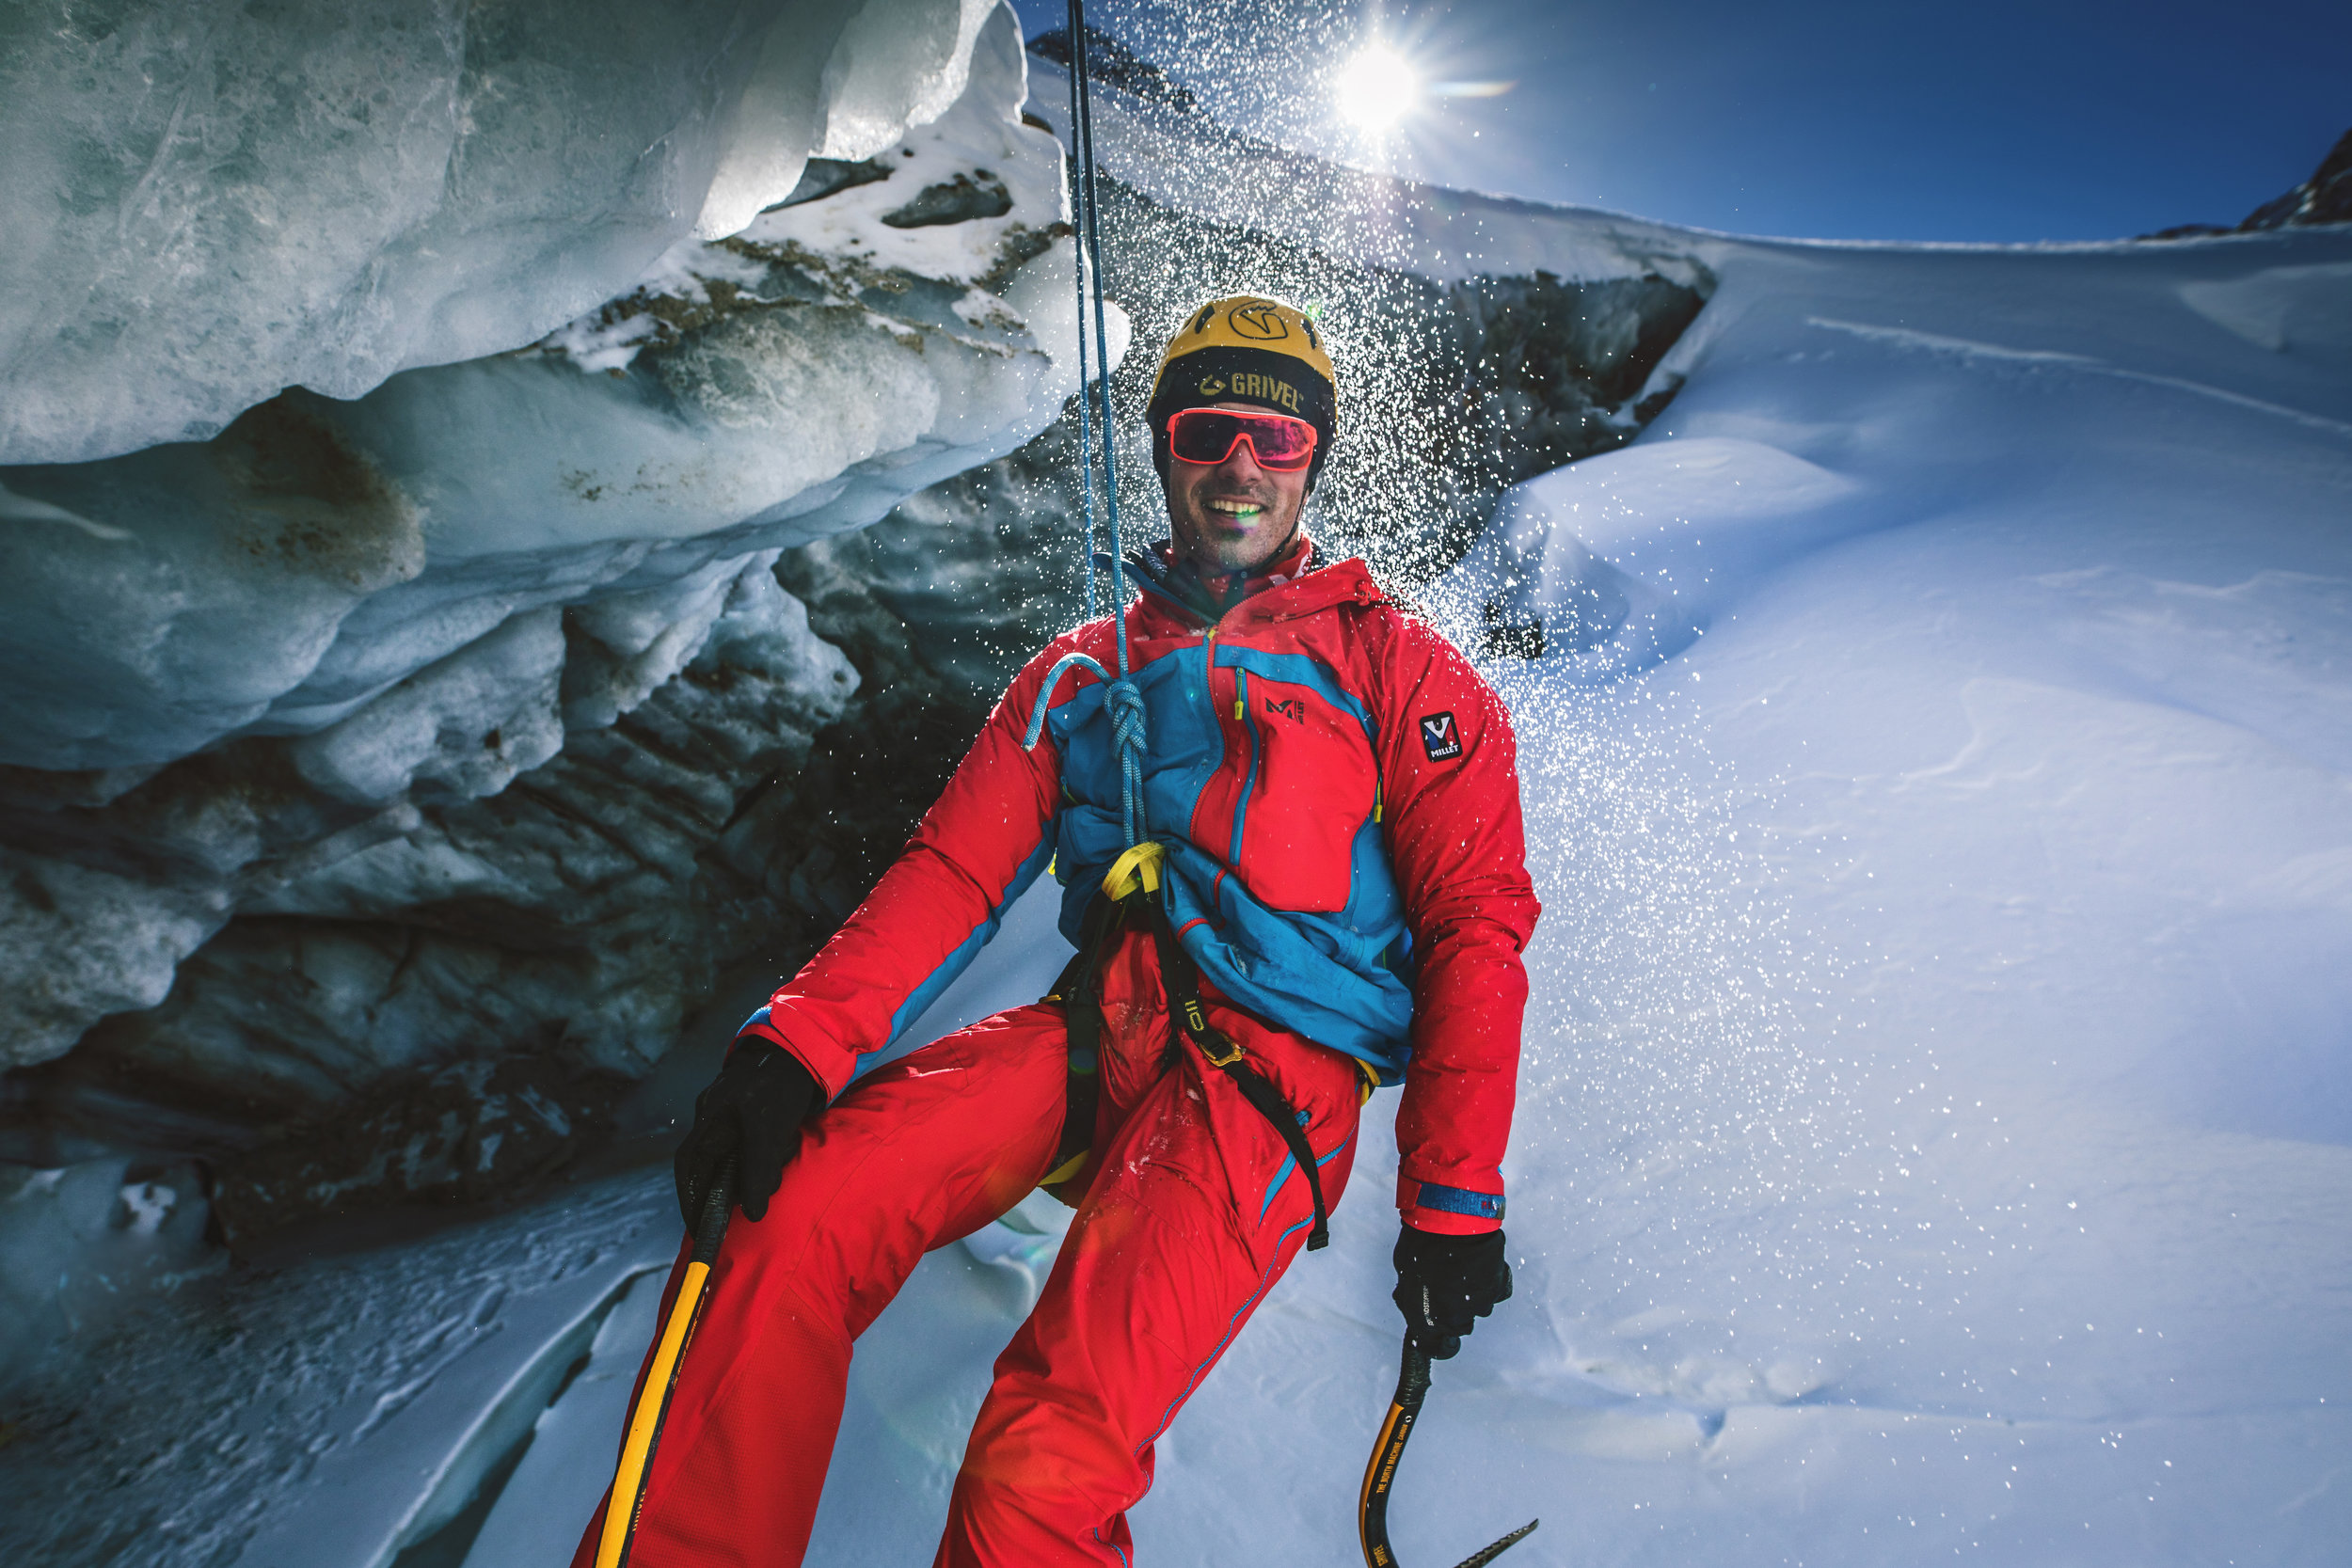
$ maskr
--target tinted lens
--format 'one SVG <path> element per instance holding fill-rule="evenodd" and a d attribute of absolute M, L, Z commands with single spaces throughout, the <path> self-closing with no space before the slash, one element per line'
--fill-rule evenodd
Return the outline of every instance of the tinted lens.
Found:
<path fill-rule="evenodd" d="M 1248 440 L 1260 467 L 1281 471 L 1302 469 L 1311 462 L 1317 435 L 1311 423 L 1282 415 L 1248 413 L 1215 409 L 1188 409 L 1176 414 L 1169 421 L 1170 451 L 1178 459 L 1208 466 L 1225 461 L 1242 440 Z"/>

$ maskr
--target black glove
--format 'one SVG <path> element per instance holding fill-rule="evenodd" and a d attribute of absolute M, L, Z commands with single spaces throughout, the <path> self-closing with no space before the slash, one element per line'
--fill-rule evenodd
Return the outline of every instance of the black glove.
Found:
<path fill-rule="evenodd" d="M 748 1220 L 760 1221 L 780 1182 L 783 1167 L 800 1148 L 803 1122 L 825 1102 L 821 1085 L 791 1053 L 767 1041 L 746 1040 L 733 1047 L 718 1077 L 697 1097 L 693 1126 L 678 1148 L 674 1163 L 678 1201 L 689 1232 L 696 1228 L 705 1198 L 730 1159 L 739 1161 L 735 1199 Z"/>
<path fill-rule="evenodd" d="M 1406 1320 L 1407 1339 L 1431 1359 L 1448 1359 L 1459 1353 L 1461 1338 L 1473 1331 L 1475 1320 L 1488 1315 L 1496 1304 L 1509 1298 L 1513 1289 L 1502 1231 L 1467 1237 L 1431 1233 L 1405 1225 L 1392 1256 L 1399 1281 L 1392 1297 Z"/>

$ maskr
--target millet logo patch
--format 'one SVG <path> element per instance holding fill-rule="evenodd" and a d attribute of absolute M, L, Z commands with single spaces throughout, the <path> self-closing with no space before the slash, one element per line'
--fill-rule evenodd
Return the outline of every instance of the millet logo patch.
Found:
<path fill-rule="evenodd" d="M 1422 717 L 1420 721 L 1421 735 L 1427 756 L 1432 761 L 1448 760 L 1461 755 L 1463 751 L 1454 715 L 1450 711 Z"/>

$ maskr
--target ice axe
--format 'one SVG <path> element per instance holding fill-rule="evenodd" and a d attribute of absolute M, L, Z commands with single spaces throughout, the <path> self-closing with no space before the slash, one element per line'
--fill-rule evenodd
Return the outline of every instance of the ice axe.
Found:
<path fill-rule="evenodd" d="M 1359 1497 L 1359 1538 L 1367 1568 L 1399 1568 L 1388 1539 L 1386 1513 L 1388 1499 L 1402 1455 L 1431 1384 L 1430 1357 L 1415 1346 L 1409 1335 L 1405 1342 L 1398 1386 L 1368 1462 Z M 1532 1520 L 1463 1560 L 1456 1568 L 1482 1568 L 1535 1529 L 1540 1520 Z"/>
<path fill-rule="evenodd" d="M 625 1568 L 642 1509 L 650 1465 L 675 1391 L 681 1360 L 707 1299 L 709 1275 L 728 1226 L 738 1165 L 731 1157 L 722 1167 L 707 1196 L 694 1232 L 694 1246 L 670 1311 L 656 1340 L 654 1355 L 629 1415 L 621 1454 L 606 1508 L 595 1568 Z"/>

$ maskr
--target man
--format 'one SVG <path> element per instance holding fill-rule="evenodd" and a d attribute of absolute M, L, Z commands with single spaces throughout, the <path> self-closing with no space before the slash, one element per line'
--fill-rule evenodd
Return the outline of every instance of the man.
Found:
<path fill-rule="evenodd" d="M 952 1493 L 941 1564 L 1130 1564 L 1125 1511 L 1150 1487 L 1154 1442 L 1347 1184 L 1359 1108 L 1374 1085 L 1402 1083 L 1397 1303 L 1417 1343 L 1442 1357 L 1508 1292 L 1502 1177 L 1526 984 L 1519 954 L 1538 913 L 1525 868 L 1513 738 L 1500 701 L 1442 636 L 1391 605 L 1359 561 L 1322 565 L 1299 516 L 1334 437 L 1336 383 L 1317 325 L 1289 304 L 1244 295 L 1201 306 L 1168 343 L 1148 412 L 1172 537 L 1130 563 L 1141 594 L 1123 614 L 1149 736 L 1139 779 L 1145 847 L 1130 851 L 1109 686 L 1118 653 L 1107 617 L 1057 638 L 1016 679 L 900 858 L 826 947 L 744 1027 L 677 1157 L 688 1225 L 723 1167 L 736 1161 L 743 1220 L 728 1231 L 653 1461 L 629 1560 L 642 1568 L 802 1560 L 843 1404 L 850 1348 L 930 1249 L 978 1229 L 1042 1183 L 1078 1211 L 1036 1308 L 1001 1356 Z M 850 1083 L 857 1055 L 888 1044 L 960 972 L 1049 860 L 1064 888 L 1062 927 L 1080 953 L 1048 1000 L 985 1020 Z M 577 1560 L 593 1560 L 600 1515 Z"/>

